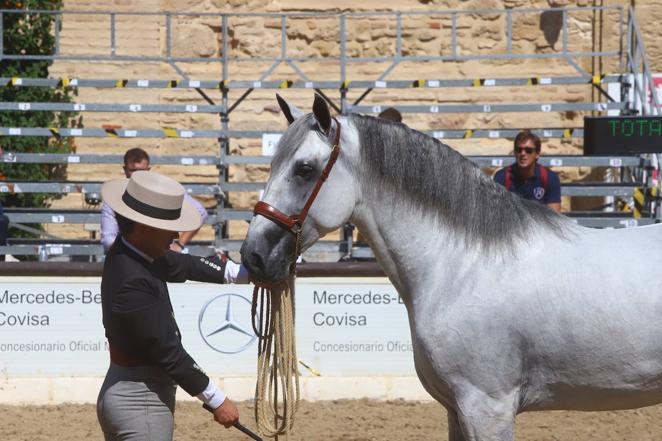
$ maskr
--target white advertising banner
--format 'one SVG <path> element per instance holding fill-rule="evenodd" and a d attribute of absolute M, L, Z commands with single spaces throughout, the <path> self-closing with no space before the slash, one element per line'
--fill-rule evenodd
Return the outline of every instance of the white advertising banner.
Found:
<path fill-rule="evenodd" d="M 364 375 L 415 375 L 406 310 L 393 286 L 384 278 L 302 278 L 297 280 L 296 295 L 296 326 L 299 359 L 323 375 L 357 376 Z M 0 371 L 6 377 L 101 376 L 105 374 L 109 358 L 101 318 L 100 278 L 32 278 L 0 277 Z M 222 376 L 255 375 L 257 346 L 250 316 L 252 285 L 216 285 L 190 282 L 169 285 L 174 312 L 182 334 L 185 348 L 209 374 Z"/>

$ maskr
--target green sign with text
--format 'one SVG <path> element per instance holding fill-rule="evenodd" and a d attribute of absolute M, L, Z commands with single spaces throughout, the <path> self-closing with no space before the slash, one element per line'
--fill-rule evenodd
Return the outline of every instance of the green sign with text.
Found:
<path fill-rule="evenodd" d="M 624 155 L 646 153 L 662 153 L 662 117 L 648 116 L 610 116 L 606 117 L 584 117 L 584 155 Z"/>

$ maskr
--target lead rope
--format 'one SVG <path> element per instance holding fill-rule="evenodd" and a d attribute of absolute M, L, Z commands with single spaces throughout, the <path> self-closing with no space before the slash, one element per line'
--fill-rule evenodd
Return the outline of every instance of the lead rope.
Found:
<path fill-rule="evenodd" d="M 285 286 L 279 287 L 254 287 L 251 312 L 253 328 L 258 338 L 258 354 L 257 377 L 255 397 L 255 416 L 258 430 L 265 436 L 275 438 L 283 434 L 287 437 L 292 428 L 300 399 L 299 375 L 295 333 L 294 270 L 300 249 L 300 233 L 296 236 L 295 257 L 292 270 Z"/>

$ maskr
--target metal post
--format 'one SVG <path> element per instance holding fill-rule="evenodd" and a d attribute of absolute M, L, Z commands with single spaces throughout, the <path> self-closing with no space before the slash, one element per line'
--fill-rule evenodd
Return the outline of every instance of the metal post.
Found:
<path fill-rule="evenodd" d="M 346 17 L 343 13 L 340 17 L 340 54 L 341 74 L 340 101 L 340 106 L 341 114 L 345 114 L 346 110 L 347 88 L 345 87 L 346 73 Z M 351 232 L 353 228 L 350 231 L 350 237 L 347 236 L 347 227 L 351 225 L 348 221 L 340 233 L 340 240 L 346 242 L 351 239 Z M 350 248 L 348 248 L 344 256 L 349 256 Z"/>
<path fill-rule="evenodd" d="M 3 57 L 4 53 L 4 47 L 3 43 L 4 37 L 4 16 L 3 12 L 0 12 L 0 61 Z"/>
<path fill-rule="evenodd" d="M 48 253 L 46 247 L 43 245 L 39 245 L 38 250 L 38 261 L 40 262 L 44 262 L 48 261 Z"/>
<path fill-rule="evenodd" d="M 397 59 L 400 59 L 401 55 L 402 37 L 402 20 L 401 12 L 398 11 L 396 14 L 396 55 Z"/>
<path fill-rule="evenodd" d="M 340 55 L 339 53 L 340 61 L 340 75 L 341 79 L 340 96 L 340 104 L 341 114 L 346 114 L 347 89 L 345 88 L 346 74 L 346 18 L 345 14 L 341 14 L 339 18 L 340 22 L 339 24 L 340 34 Z"/>
<path fill-rule="evenodd" d="M 287 58 L 287 52 L 286 47 L 287 39 L 286 16 L 285 14 L 281 15 L 281 61 L 285 61 Z"/>
<path fill-rule="evenodd" d="M 457 58 L 457 13 L 453 12 L 451 16 L 451 50 L 452 58 L 455 59 Z"/>
<path fill-rule="evenodd" d="M 171 15 L 168 11 L 168 13 L 166 13 L 166 56 L 169 61 L 172 57 L 171 36 Z"/>
<path fill-rule="evenodd" d="M 59 55 L 60 51 L 60 35 L 61 17 L 61 13 L 60 15 L 59 13 L 55 15 L 55 20 L 54 39 L 55 37 L 54 55 Z"/>
<path fill-rule="evenodd" d="M 622 7 L 619 7 L 619 72 L 623 72 L 624 65 L 623 64 L 623 50 L 624 28 L 624 12 Z"/>
<path fill-rule="evenodd" d="M 228 237 L 228 221 L 222 220 L 226 201 L 227 194 L 225 191 L 218 196 L 216 209 L 217 221 L 215 225 L 215 234 L 214 245 L 216 248 L 220 247 L 223 240 Z M 226 157 L 230 149 L 228 136 L 224 134 L 219 140 L 219 154 L 220 160 L 219 177 L 218 181 L 221 189 L 225 188 L 228 181 L 229 171 L 229 165 L 226 161 Z M 228 17 L 224 14 L 222 17 L 222 83 L 224 85 L 228 79 L 228 21 Z M 220 115 L 221 129 L 226 133 L 229 127 L 228 94 L 228 89 L 224 86 L 221 86 L 222 98 L 222 106 L 223 110 Z"/>
<path fill-rule="evenodd" d="M 626 57 L 627 57 L 626 61 L 627 65 L 626 68 L 629 73 L 632 69 L 632 19 L 633 21 L 632 14 L 632 10 L 630 10 L 630 14 L 628 17 L 628 32 L 626 38 L 627 38 L 626 43 Z"/>
<path fill-rule="evenodd" d="M 228 70 L 227 63 L 228 57 L 227 53 L 228 49 L 228 42 L 227 19 L 227 15 L 222 15 L 222 48 L 223 52 L 222 61 L 223 68 L 222 73 L 223 80 L 226 80 L 228 75 Z M 222 104 L 227 107 L 227 101 Z"/>
<path fill-rule="evenodd" d="M 567 14 L 567 10 L 564 9 L 562 13 L 563 21 L 562 29 L 563 39 L 563 49 L 562 51 L 564 55 L 567 54 L 568 48 L 568 25 L 567 21 L 568 17 Z"/>
<path fill-rule="evenodd" d="M 633 104 L 630 95 L 634 79 L 631 55 L 632 55 L 632 40 L 633 36 L 632 27 L 632 17 L 628 15 L 627 28 L 625 62 L 625 71 L 622 79 L 621 80 L 621 92 L 622 102 L 627 103 L 627 113 L 631 113 L 633 110 Z"/>
<path fill-rule="evenodd" d="M 512 15 L 512 10 L 508 8 L 506 17 L 507 19 L 507 30 L 506 28 L 507 36 L 507 52 L 508 54 L 512 54 L 512 41 L 513 31 L 512 26 L 513 28 Z"/>
<path fill-rule="evenodd" d="M 116 55 L 116 51 L 115 30 L 115 13 L 110 13 L 111 41 L 111 56 L 115 56 Z"/>

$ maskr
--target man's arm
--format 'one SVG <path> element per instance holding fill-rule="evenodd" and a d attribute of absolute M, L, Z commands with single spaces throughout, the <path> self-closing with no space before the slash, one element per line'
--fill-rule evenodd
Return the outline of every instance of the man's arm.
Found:
<path fill-rule="evenodd" d="M 501 168 L 496 171 L 493 176 L 493 180 L 497 183 L 501 185 L 505 185 L 505 168 Z"/>
<path fill-rule="evenodd" d="M 180 233 L 177 241 L 172 243 L 169 249 L 176 252 L 182 252 L 187 246 L 193 238 L 199 231 L 201 229 L 196 229 L 198 230 L 184 232 Z"/>
<path fill-rule="evenodd" d="M 225 281 L 224 277 L 226 264 L 225 262 L 216 263 L 206 258 L 187 254 L 182 254 L 177 252 L 169 251 L 164 255 L 152 263 L 154 269 L 160 278 L 168 282 L 173 282 L 180 283 L 189 280 L 211 283 L 223 284 Z"/>
<path fill-rule="evenodd" d="M 164 256 L 156 260 L 153 264 L 156 271 L 160 278 L 168 282 L 184 282 L 187 280 L 191 280 L 210 283 L 233 283 L 244 284 L 249 283 L 248 273 L 245 267 L 230 260 L 223 259 L 219 260 L 168 251 Z"/>
<path fill-rule="evenodd" d="M 170 248 L 173 251 L 177 252 L 181 252 L 193 238 L 200 230 L 200 227 L 196 230 L 184 232 L 181 232 L 177 241 L 179 243 L 173 243 Z M 207 212 L 204 206 L 198 201 L 192 197 L 186 192 L 184 199 L 189 201 L 196 209 L 200 215 L 202 224 L 203 224 L 208 216 Z"/>
<path fill-rule="evenodd" d="M 100 225 L 101 243 L 103 246 L 105 252 L 107 252 L 114 242 L 118 234 L 119 229 L 114 212 L 105 201 L 102 206 Z"/>
<path fill-rule="evenodd" d="M 561 213 L 561 188 L 559 176 L 554 171 L 549 170 L 548 177 L 548 186 L 547 190 L 546 206 L 551 209 L 557 212 Z"/>

